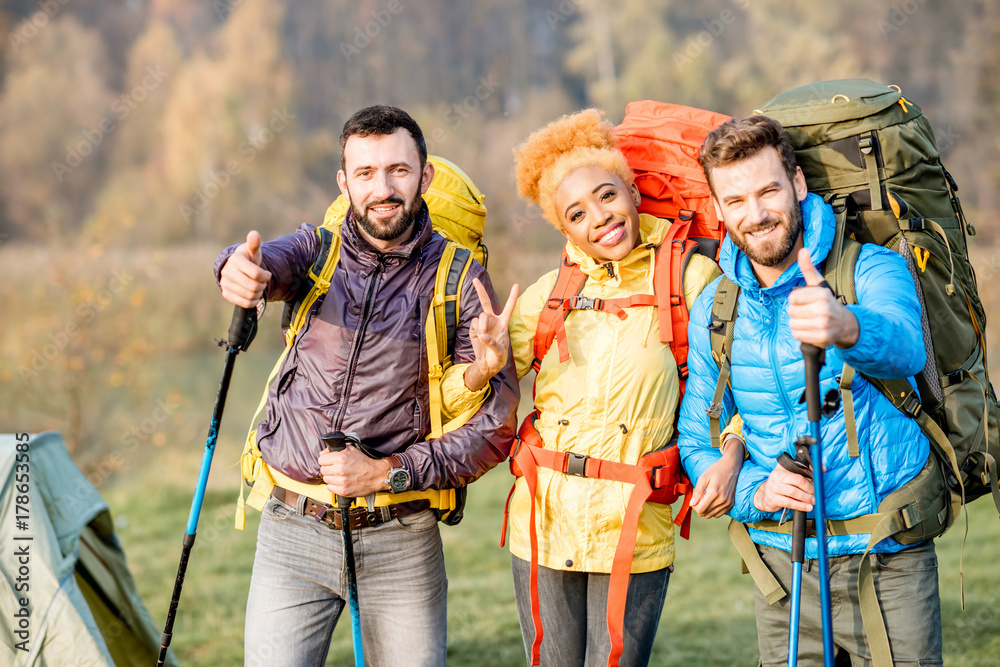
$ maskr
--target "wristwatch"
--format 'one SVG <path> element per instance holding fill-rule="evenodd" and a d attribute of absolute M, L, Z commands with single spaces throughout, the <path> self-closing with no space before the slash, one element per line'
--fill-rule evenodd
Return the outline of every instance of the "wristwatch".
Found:
<path fill-rule="evenodd" d="M 400 493 L 409 490 L 411 483 L 411 476 L 408 470 L 402 466 L 402 463 L 398 456 L 394 455 L 388 457 L 390 467 L 385 482 L 392 493 Z"/>

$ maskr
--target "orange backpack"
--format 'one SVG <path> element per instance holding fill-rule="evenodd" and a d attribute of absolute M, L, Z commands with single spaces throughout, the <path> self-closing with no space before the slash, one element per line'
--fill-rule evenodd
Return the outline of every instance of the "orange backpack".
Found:
<path fill-rule="evenodd" d="M 683 274 L 692 255 L 698 253 L 717 261 L 725 229 L 716 215 L 709 186 L 697 158 L 700 147 L 708 133 L 731 117 L 681 105 L 651 101 L 641 101 L 627 104 L 625 118 L 614 130 L 618 145 L 635 175 L 635 182 L 642 196 L 638 211 L 673 221 L 656 254 L 653 295 L 634 295 L 625 299 L 590 299 L 578 296 L 587 278 L 579 266 L 571 261 L 564 250 L 556 282 L 539 320 L 534 341 L 533 369 L 537 372 L 554 339 L 558 342 L 561 363 L 569 360 L 564 320 L 572 310 L 591 309 L 612 313 L 623 319 L 627 316 L 626 307 L 653 306 L 658 307 L 661 342 L 669 344 L 676 360 L 682 395 L 688 373 L 687 368 L 689 307 L 685 301 L 682 283 Z"/>
<path fill-rule="evenodd" d="M 574 310 L 591 309 L 610 313 L 625 320 L 627 308 L 645 306 L 658 308 L 661 342 L 669 344 L 676 361 L 681 396 L 687 375 L 689 309 L 683 294 L 682 276 L 692 255 L 697 252 L 717 261 L 725 228 L 716 216 L 709 187 L 696 155 L 706 135 L 731 117 L 707 111 L 669 103 L 642 101 L 628 104 L 623 122 L 613 131 L 633 173 L 642 198 L 638 211 L 673 221 L 656 254 L 654 270 L 654 294 L 614 299 L 593 299 L 580 296 L 587 275 L 563 252 L 556 283 L 540 315 L 534 339 L 532 368 L 538 373 L 542 360 L 556 339 L 561 363 L 570 360 L 564 319 Z M 636 466 L 546 450 L 533 425 L 535 412 L 523 422 L 511 458 L 511 471 L 516 477 L 524 476 L 530 494 L 534 497 L 538 466 L 573 475 L 614 480 L 635 485 L 629 499 L 612 567 L 608 604 L 608 627 L 612 645 L 608 665 L 616 667 L 623 648 L 622 632 L 629 574 L 640 513 L 645 502 L 675 503 L 683 494 L 684 500 L 675 520 L 685 539 L 689 537 L 691 484 L 682 472 L 676 447 L 669 447 L 646 454 Z M 531 518 L 531 606 L 535 629 L 531 665 L 538 665 L 543 634 L 537 588 L 537 545 L 533 502 Z M 506 509 L 501 544 L 505 541 L 507 522 Z"/>

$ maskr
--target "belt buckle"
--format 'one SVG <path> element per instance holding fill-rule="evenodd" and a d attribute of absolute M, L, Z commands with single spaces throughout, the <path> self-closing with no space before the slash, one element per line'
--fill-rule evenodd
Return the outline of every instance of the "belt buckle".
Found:
<path fill-rule="evenodd" d="M 582 477 L 586 477 L 586 463 L 589 457 L 571 452 L 567 452 L 566 467 L 566 474 Z"/>
<path fill-rule="evenodd" d="M 339 511 L 335 506 L 328 506 L 322 515 L 318 514 L 316 516 L 316 520 L 327 525 L 330 530 L 337 530 L 336 521 L 337 514 Z"/>

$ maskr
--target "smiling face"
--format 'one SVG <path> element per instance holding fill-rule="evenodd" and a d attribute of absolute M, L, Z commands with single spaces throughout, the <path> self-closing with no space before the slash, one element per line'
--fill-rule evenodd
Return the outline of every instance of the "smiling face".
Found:
<path fill-rule="evenodd" d="M 573 171 L 563 179 L 556 190 L 554 198 L 555 206 L 561 222 L 563 234 L 582 251 L 599 262 L 618 261 L 624 259 L 639 242 L 639 214 L 637 209 L 639 194 L 635 186 L 627 187 L 619 176 L 603 168 L 595 166 L 585 166 Z"/>
<path fill-rule="evenodd" d="M 400 128 L 388 135 L 351 136 L 344 146 L 344 169 L 338 172 L 338 184 L 351 203 L 352 212 L 364 237 L 378 249 L 386 251 L 410 239 L 414 223 L 422 207 L 421 195 L 430 185 L 434 172 L 433 164 L 426 163 L 421 167 L 420 156 L 415 142 L 406 129 Z"/>
<path fill-rule="evenodd" d="M 797 250 L 803 246 L 803 229 L 800 203 L 808 193 L 802 170 L 797 167 L 794 178 L 790 180 L 777 150 L 769 145 L 750 158 L 729 165 L 713 167 L 711 174 L 716 210 L 734 244 L 748 256 L 763 286 L 770 286 L 788 266 L 795 262 Z"/>

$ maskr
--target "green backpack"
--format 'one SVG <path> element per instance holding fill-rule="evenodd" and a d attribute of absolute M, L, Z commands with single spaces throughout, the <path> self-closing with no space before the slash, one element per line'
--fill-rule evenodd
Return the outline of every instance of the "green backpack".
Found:
<path fill-rule="evenodd" d="M 934 538 L 952 526 L 963 503 L 990 493 L 1000 511 L 996 461 L 1000 456 L 997 400 L 986 371 L 985 316 L 967 249 L 966 236 L 976 232 L 962 211 L 955 181 L 941 163 L 932 128 L 918 106 L 902 95 L 900 89 L 861 78 L 813 83 L 781 93 L 753 112 L 777 119 L 788 133 L 810 191 L 820 196 L 835 209 L 838 231 L 824 266 L 824 277 L 844 304 L 857 303 L 854 287 L 854 266 L 863 243 L 875 243 L 901 254 L 913 276 L 921 304 L 927 364 L 916 380 L 916 393 L 907 381 L 866 378 L 902 411 L 917 421 L 930 441 L 932 453 L 925 468 L 915 479 L 883 500 L 876 514 L 831 523 L 839 533 L 872 533 L 869 549 L 889 536 L 906 545 Z M 722 370 L 714 402 L 719 403 L 725 387 L 739 288 L 725 277 L 716 292 L 713 312 L 712 349 Z M 845 365 L 840 384 L 851 456 L 859 454 L 850 386 L 855 370 Z M 892 660 L 883 625 L 881 633 L 868 633 L 877 664 Z M 866 627 L 882 618 L 861 600 Z M 713 438 L 719 433 L 718 423 L 712 423 Z"/>

